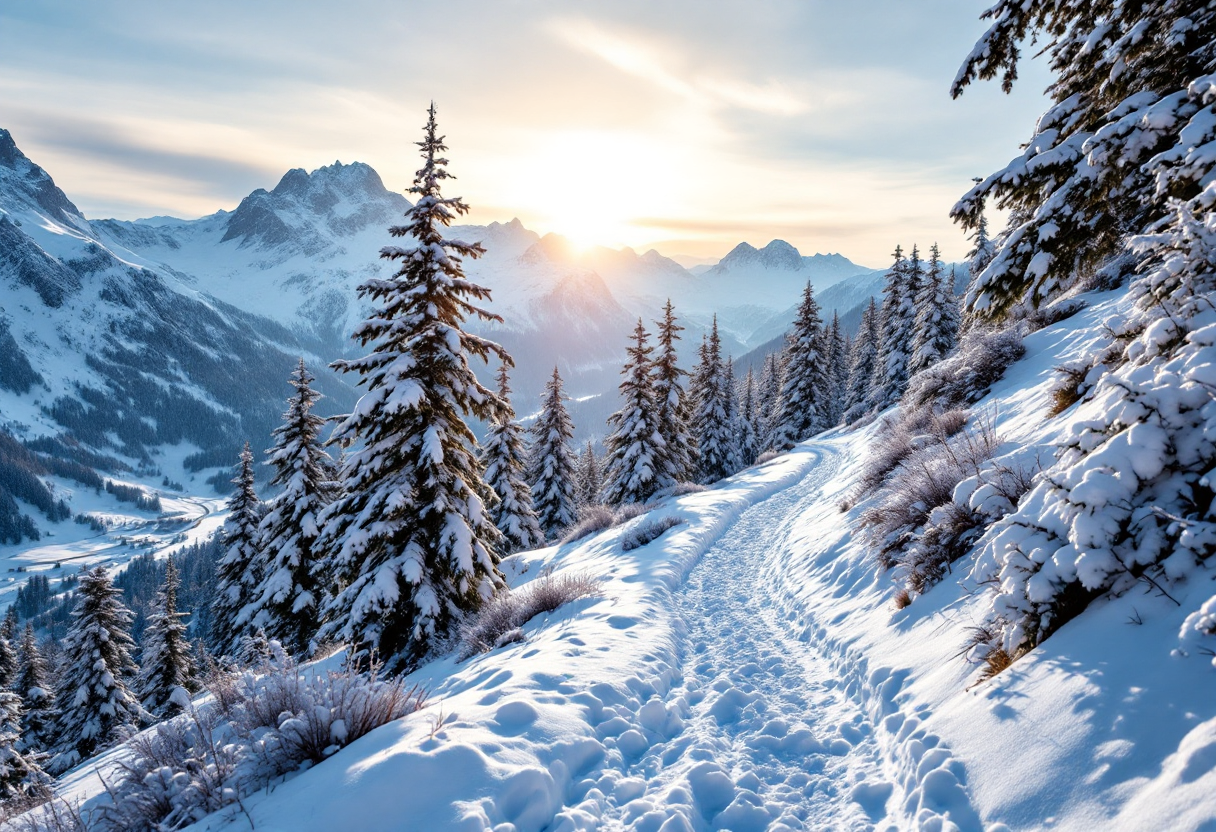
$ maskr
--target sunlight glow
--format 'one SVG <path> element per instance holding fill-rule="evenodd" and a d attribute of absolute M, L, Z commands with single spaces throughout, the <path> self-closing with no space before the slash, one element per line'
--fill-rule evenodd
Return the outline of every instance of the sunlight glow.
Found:
<path fill-rule="evenodd" d="M 548 138 L 519 166 L 512 190 L 522 211 L 538 218 L 540 227 L 566 237 L 577 249 L 599 244 L 617 246 L 629 243 L 637 234 L 634 218 L 667 211 L 678 196 L 677 175 L 678 165 L 664 157 L 664 149 L 638 135 L 591 130 L 560 132 Z"/>

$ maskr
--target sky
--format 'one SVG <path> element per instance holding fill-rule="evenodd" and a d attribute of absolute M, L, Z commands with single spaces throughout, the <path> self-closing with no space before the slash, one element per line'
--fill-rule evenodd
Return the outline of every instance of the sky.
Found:
<path fill-rule="evenodd" d="M 947 214 L 975 177 L 992 172 L 1018 153 L 1046 102 L 1047 72 L 1030 62 L 1011 96 L 986 82 L 951 101 L 948 86 L 986 24 L 978 18 L 989 0 L 749 0 L 615 0 L 611 3 L 502 0 L 296 2 L 211 0 L 192 4 L 118 0 L 112 3 L 41 0 L 0 5 L 0 123 L 90 217 L 200 216 L 233 207 L 255 187 L 272 188 L 287 169 L 355 161 L 371 163 L 391 190 L 406 190 L 419 163 L 415 147 L 429 102 L 435 101 L 458 193 L 472 206 L 471 222 L 519 219 L 539 233 L 559 232 L 580 245 L 603 244 L 715 261 L 742 240 L 760 246 L 777 237 L 811 252 L 839 252 L 864 265 L 884 266 L 895 245 L 939 243 L 946 259 L 962 259 L 968 242 Z"/>

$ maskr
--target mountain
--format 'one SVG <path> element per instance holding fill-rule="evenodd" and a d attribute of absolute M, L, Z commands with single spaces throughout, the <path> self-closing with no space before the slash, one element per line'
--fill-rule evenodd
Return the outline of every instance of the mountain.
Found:
<path fill-rule="evenodd" d="M 165 467 L 167 477 L 231 463 L 244 439 L 264 447 L 290 390 L 285 381 L 298 355 L 314 364 L 327 413 L 353 405 L 353 389 L 324 369 L 319 340 L 187 286 L 176 275 L 149 267 L 116 242 L 104 223 L 92 224 L 56 185 L 50 175 L 20 152 L 9 132 L 0 129 L 0 349 L 0 398 L 1 428 L 28 438 L 56 436 L 114 456 L 124 465 L 149 472 Z M 148 226 L 142 232 L 154 236 L 159 229 Z"/>

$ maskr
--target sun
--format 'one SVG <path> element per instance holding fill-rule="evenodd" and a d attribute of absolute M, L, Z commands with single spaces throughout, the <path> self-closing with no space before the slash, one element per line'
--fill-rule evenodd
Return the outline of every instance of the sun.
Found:
<path fill-rule="evenodd" d="M 616 247 L 637 244 L 639 237 L 638 218 L 658 214 L 669 204 L 675 190 L 670 167 L 665 165 L 660 151 L 639 135 L 605 131 L 581 130 L 561 132 L 547 138 L 521 166 L 517 179 L 516 194 L 521 206 L 533 217 L 538 228 L 564 236 L 577 250 L 596 245 Z"/>

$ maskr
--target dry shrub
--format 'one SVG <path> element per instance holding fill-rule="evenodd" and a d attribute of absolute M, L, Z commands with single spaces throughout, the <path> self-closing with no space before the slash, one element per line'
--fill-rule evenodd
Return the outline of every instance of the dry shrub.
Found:
<path fill-rule="evenodd" d="M 929 409 L 906 413 L 897 418 L 888 418 L 882 424 L 861 471 L 858 490 L 863 495 L 874 491 L 884 484 L 890 474 L 898 468 L 917 448 L 942 443 L 960 432 L 966 423 L 967 416 L 965 412 L 956 410 L 941 412 Z"/>
<path fill-rule="evenodd" d="M 49 800 L 8 800 L 0 808 L 0 822 L 6 832 L 89 832 L 91 825 L 91 819 L 82 814 L 79 802 L 70 803 L 61 798 L 53 798 Z"/>
<path fill-rule="evenodd" d="M 501 591 L 486 603 L 477 614 L 461 628 L 459 655 L 462 660 L 507 644 L 523 640 L 522 627 L 536 615 L 553 611 L 574 600 L 601 595 L 600 581 L 583 572 L 560 576 L 545 575 L 518 589 Z"/>
<path fill-rule="evenodd" d="M 580 508 L 578 518 L 575 524 L 568 529 L 561 540 L 562 544 L 573 542 L 581 539 L 591 534 L 611 528 L 616 522 L 616 514 L 610 507 L 602 505 L 586 505 Z"/>
<path fill-rule="evenodd" d="M 1025 350 L 1019 325 L 1002 330 L 974 329 L 964 336 L 953 354 L 912 377 L 901 401 L 901 409 L 919 410 L 928 407 L 944 410 L 961 408 L 978 402 L 1003 375 L 1009 366 L 1024 356 Z"/>
<path fill-rule="evenodd" d="M 665 496 L 677 497 L 695 493 L 700 493 L 709 490 L 707 486 L 698 483 L 688 482 L 680 482 L 663 492 Z"/>
<path fill-rule="evenodd" d="M 912 598 L 908 588 L 900 588 L 893 596 L 894 605 L 896 610 L 901 610 L 906 608 L 912 604 Z"/>
<path fill-rule="evenodd" d="M 595 533 L 620 525 L 655 508 L 656 503 L 628 503 L 614 509 L 603 505 L 587 505 L 580 508 L 578 521 L 566 531 L 561 540 L 562 544 L 574 542 Z"/>
<path fill-rule="evenodd" d="M 768 449 L 759 454 L 754 465 L 760 465 L 766 463 L 782 455 L 782 452 L 774 449 Z"/>
<path fill-rule="evenodd" d="M 241 798 L 287 772 L 316 764 L 373 729 L 425 707 L 425 696 L 418 687 L 407 687 L 402 679 L 384 680 L 374 674 L 348 670 L 314 674 L 288 661 L 261 674 L 243 673 L 233 684 L 230 673 L 220 678 L 230 697 L 226 709 L 217 701 L 160 724 L 128 741 L 129 754 L 119 757 L 120 779 L 108 788 L 113 802 L 99 809 L 93 832 L 165 832 L 180 829 L 230 805 L 241 808 Z"/>
<path fill-rule="evenodd" d="M 631 551 L 646 545 L 657 539 L 668 530 L 683 523 L 682 519 L 671 516 L 664 517 L 648 520 L 641 523 L 622 538 L 622 551 Z"/>
<path fill-rule="evenodd" d="M 911 443 L 912 449 L 886 478 L 873 503 L 861 516 L 861 522 L 876 553 L 880 566 L 885 569 L 895 565 L 928 520 L 934 509 L 951 502 L 955 487 L 963 480 L 978 474 L 981 464 L 992 457 L 1000 442 L 991 423 L 981 422 L 973 428 L 952 436 L 930 435 L 925 443 Z"/>

